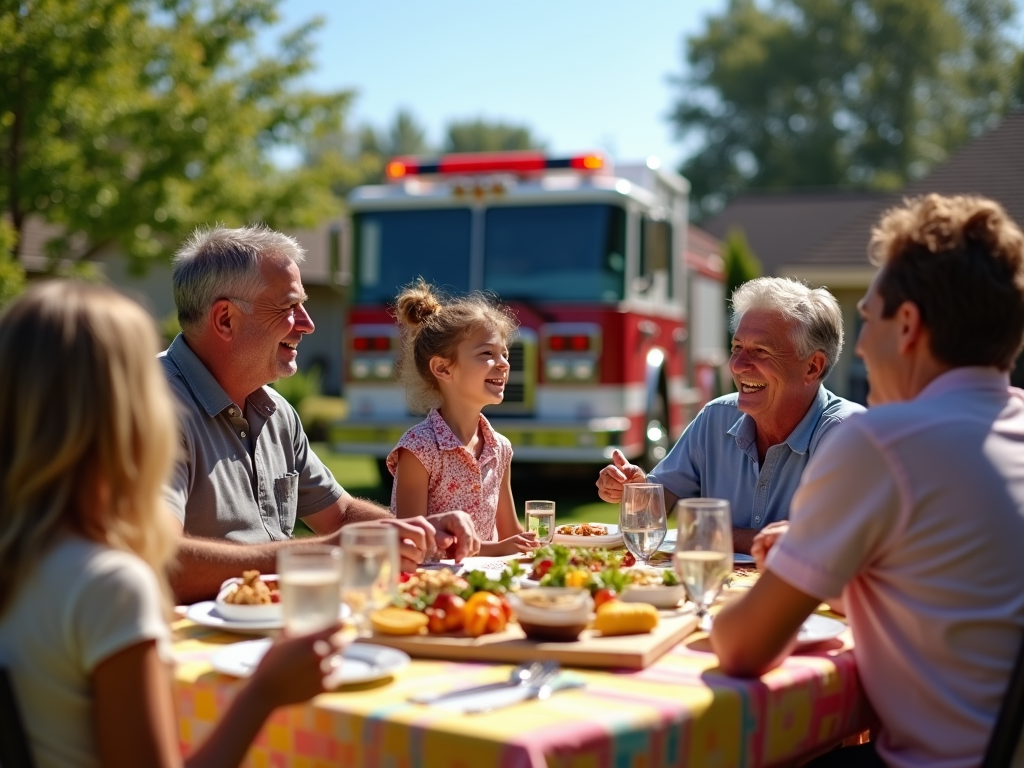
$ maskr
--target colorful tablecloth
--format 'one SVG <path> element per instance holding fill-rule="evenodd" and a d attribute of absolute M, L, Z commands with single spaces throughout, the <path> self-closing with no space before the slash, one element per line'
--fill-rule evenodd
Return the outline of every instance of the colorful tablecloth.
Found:
<path fill-rule="evenodd" d="M 644 671 L 573 670 L 586 681 L 585 689 L 561 691 L 545 701 L 532 701 L 482 715 L 463 715 L 406 701 L 410 693 L 506 679 L 508 665 L 468 664 L 415 659 L 392 680 L 323 695 L 306 704 L 278 710 L 269 720 L 249 752 L 245 765 L 253 768 L 357 766 L 368 768 L 657 768 L 664 766 L 753 767 L 781 764 L 865 729 L 869 715 L 859 685 L 848 635 L 794 657 L 759 680 L 737 680 L 720 674 L 704 633 L 696 633 Z M 189 751 L 205 736 L 242 683 L 212 670 L 209 658 L 223 644 L 244 639 L 181 621 L 175 627 L 176 684 L 182 748 Z"/>

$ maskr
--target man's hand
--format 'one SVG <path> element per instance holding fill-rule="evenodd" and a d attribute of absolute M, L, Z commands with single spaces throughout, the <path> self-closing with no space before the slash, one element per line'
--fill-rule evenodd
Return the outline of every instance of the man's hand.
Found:
<path fill-rule="evenodd" d="M 751 545 L 750 553 L 754 558 L 757 569 L 763 572 L 767 555 L 776 542 L 785 534 L 789 526 L 788 521 L 779 521 L 767 525 L 756 534 Z"/>
<path fill-rule="evenodd" d="M 401 519 L 389 518 L 377 521 L 381 524 L 393 526 L 397 529 L 399 540 L 399 552 L 401 560 L 401 569 L 406 572 L 413 572 L 432 550 L 432 546 L 436 533 L 435 527 L 423 517 Z"/>
<path fill-rule="evenodd" d="M 610 503 L 620 503 L 622 496 L 622 486 L 629 483 L 646 483 L 646 475 L 640 467 L 630 464 L 622 453 L 617 449 L 612 452 L 612 464 L 601 470 L 596 484 L 599 491 L 599 497 L 603 500 Z"/>
<path fill-rule="evenodd" d="M 477 555 L 480 551 L 481 541 L 476 532 L 470 516 L 465 511 L 451 511 L 432 515 L 427 518 L 436 529 L 435 539 L 438 550 L 448 553 L 456 562 L 460 562 L 466 557 Z"/>

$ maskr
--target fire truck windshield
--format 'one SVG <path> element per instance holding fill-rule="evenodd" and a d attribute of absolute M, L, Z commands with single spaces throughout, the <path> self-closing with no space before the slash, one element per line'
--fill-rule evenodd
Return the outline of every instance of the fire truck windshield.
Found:
<path fill-rule="evenodd" d="M 616 302 L 624 296 L 626 232 L 626 210 L 609 204 L 524 205 L 502 205 L 485 208 L 481 218 L 466 208 L 439 208 L 360 212 L 354 217 L 355 303 L 362 305 L 389 304 L 403 285 L 420 276 L 449 293 L 460 294 L 481 287 L 509 300 Z M 471 285 L 473 243 L 481 244 L 472 229 L 483 225 L 483 285 Z"/>
<path fill-rule="evenodd" d="M 484 288 L 506 298 L 527 298 L 535 300 L 590 301 L 613 302 L 623 298 L 624 283 L 626 215 L 621 207 L 603 204 L 580 204 L 576 205 L 510 206 L 493 207 L 486 211 L 484 230 Z"/>
<path fill-rule="evenodd" d="M 452 209 L 407 210 L 360 213 L 355 218 L 356 291 L 355 300 L 360 304 L 386 304 L 392 302 L 399 289 L 420 275 L 454 295 L 469 291 L 472 213 L 466 208 Z"/>

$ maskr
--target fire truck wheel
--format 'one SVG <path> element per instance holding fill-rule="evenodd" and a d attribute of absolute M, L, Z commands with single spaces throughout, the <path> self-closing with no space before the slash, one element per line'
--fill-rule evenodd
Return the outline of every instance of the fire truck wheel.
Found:
<path fill-rule="evenodd" d="M 659 392 L 655 397 L 649 408 L 646 422 L 645 437 L 645 450 L 643 460 L 643 468 L 647 471 L 651 471 L 666 455 L 670 446 L 669 441 L 667 407 L 664 396 Z"/>

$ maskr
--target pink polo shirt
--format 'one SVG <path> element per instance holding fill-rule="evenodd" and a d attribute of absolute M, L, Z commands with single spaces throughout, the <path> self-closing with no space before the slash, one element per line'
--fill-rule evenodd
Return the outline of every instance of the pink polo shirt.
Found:
<path fill-rule="evenodd" d="M 510 441 L 492 429 L 486 418 L 481 414 L 479 424 L 484 444 L 479 460 L 458 440 L 436 409 L 432 409 L 425 420 L 407 431 L 387 458 L 388 469 L 395 475 L 401 448 L 408 450 L 417 457 L 429 474 L 427 515 L 461 509 L 470 515 L 477 533 L 485 542 L 497 540 L 495 519 L 502 481 L 509 468 L 513 453 Z M 392 491 L 391 512 L 396 513 L 397 482 Z"/>
<path fill-rule="evenodd" d="M 935 379 L 912 401 L 875 407 L 838 427 L 810 461 L 792 504 L 789 531 L 770 552 L 767 567 L 799 590 L 824 600 L 842 593 L 853 633 L 859 677 L 882 723 L 877 750 L 889 768 L 968 768 L 979 763 L 994 723 L 1024 631 L 1024 392 L 1009 387 L 1007 374 L 984 368 L 958 368 Z"/>

